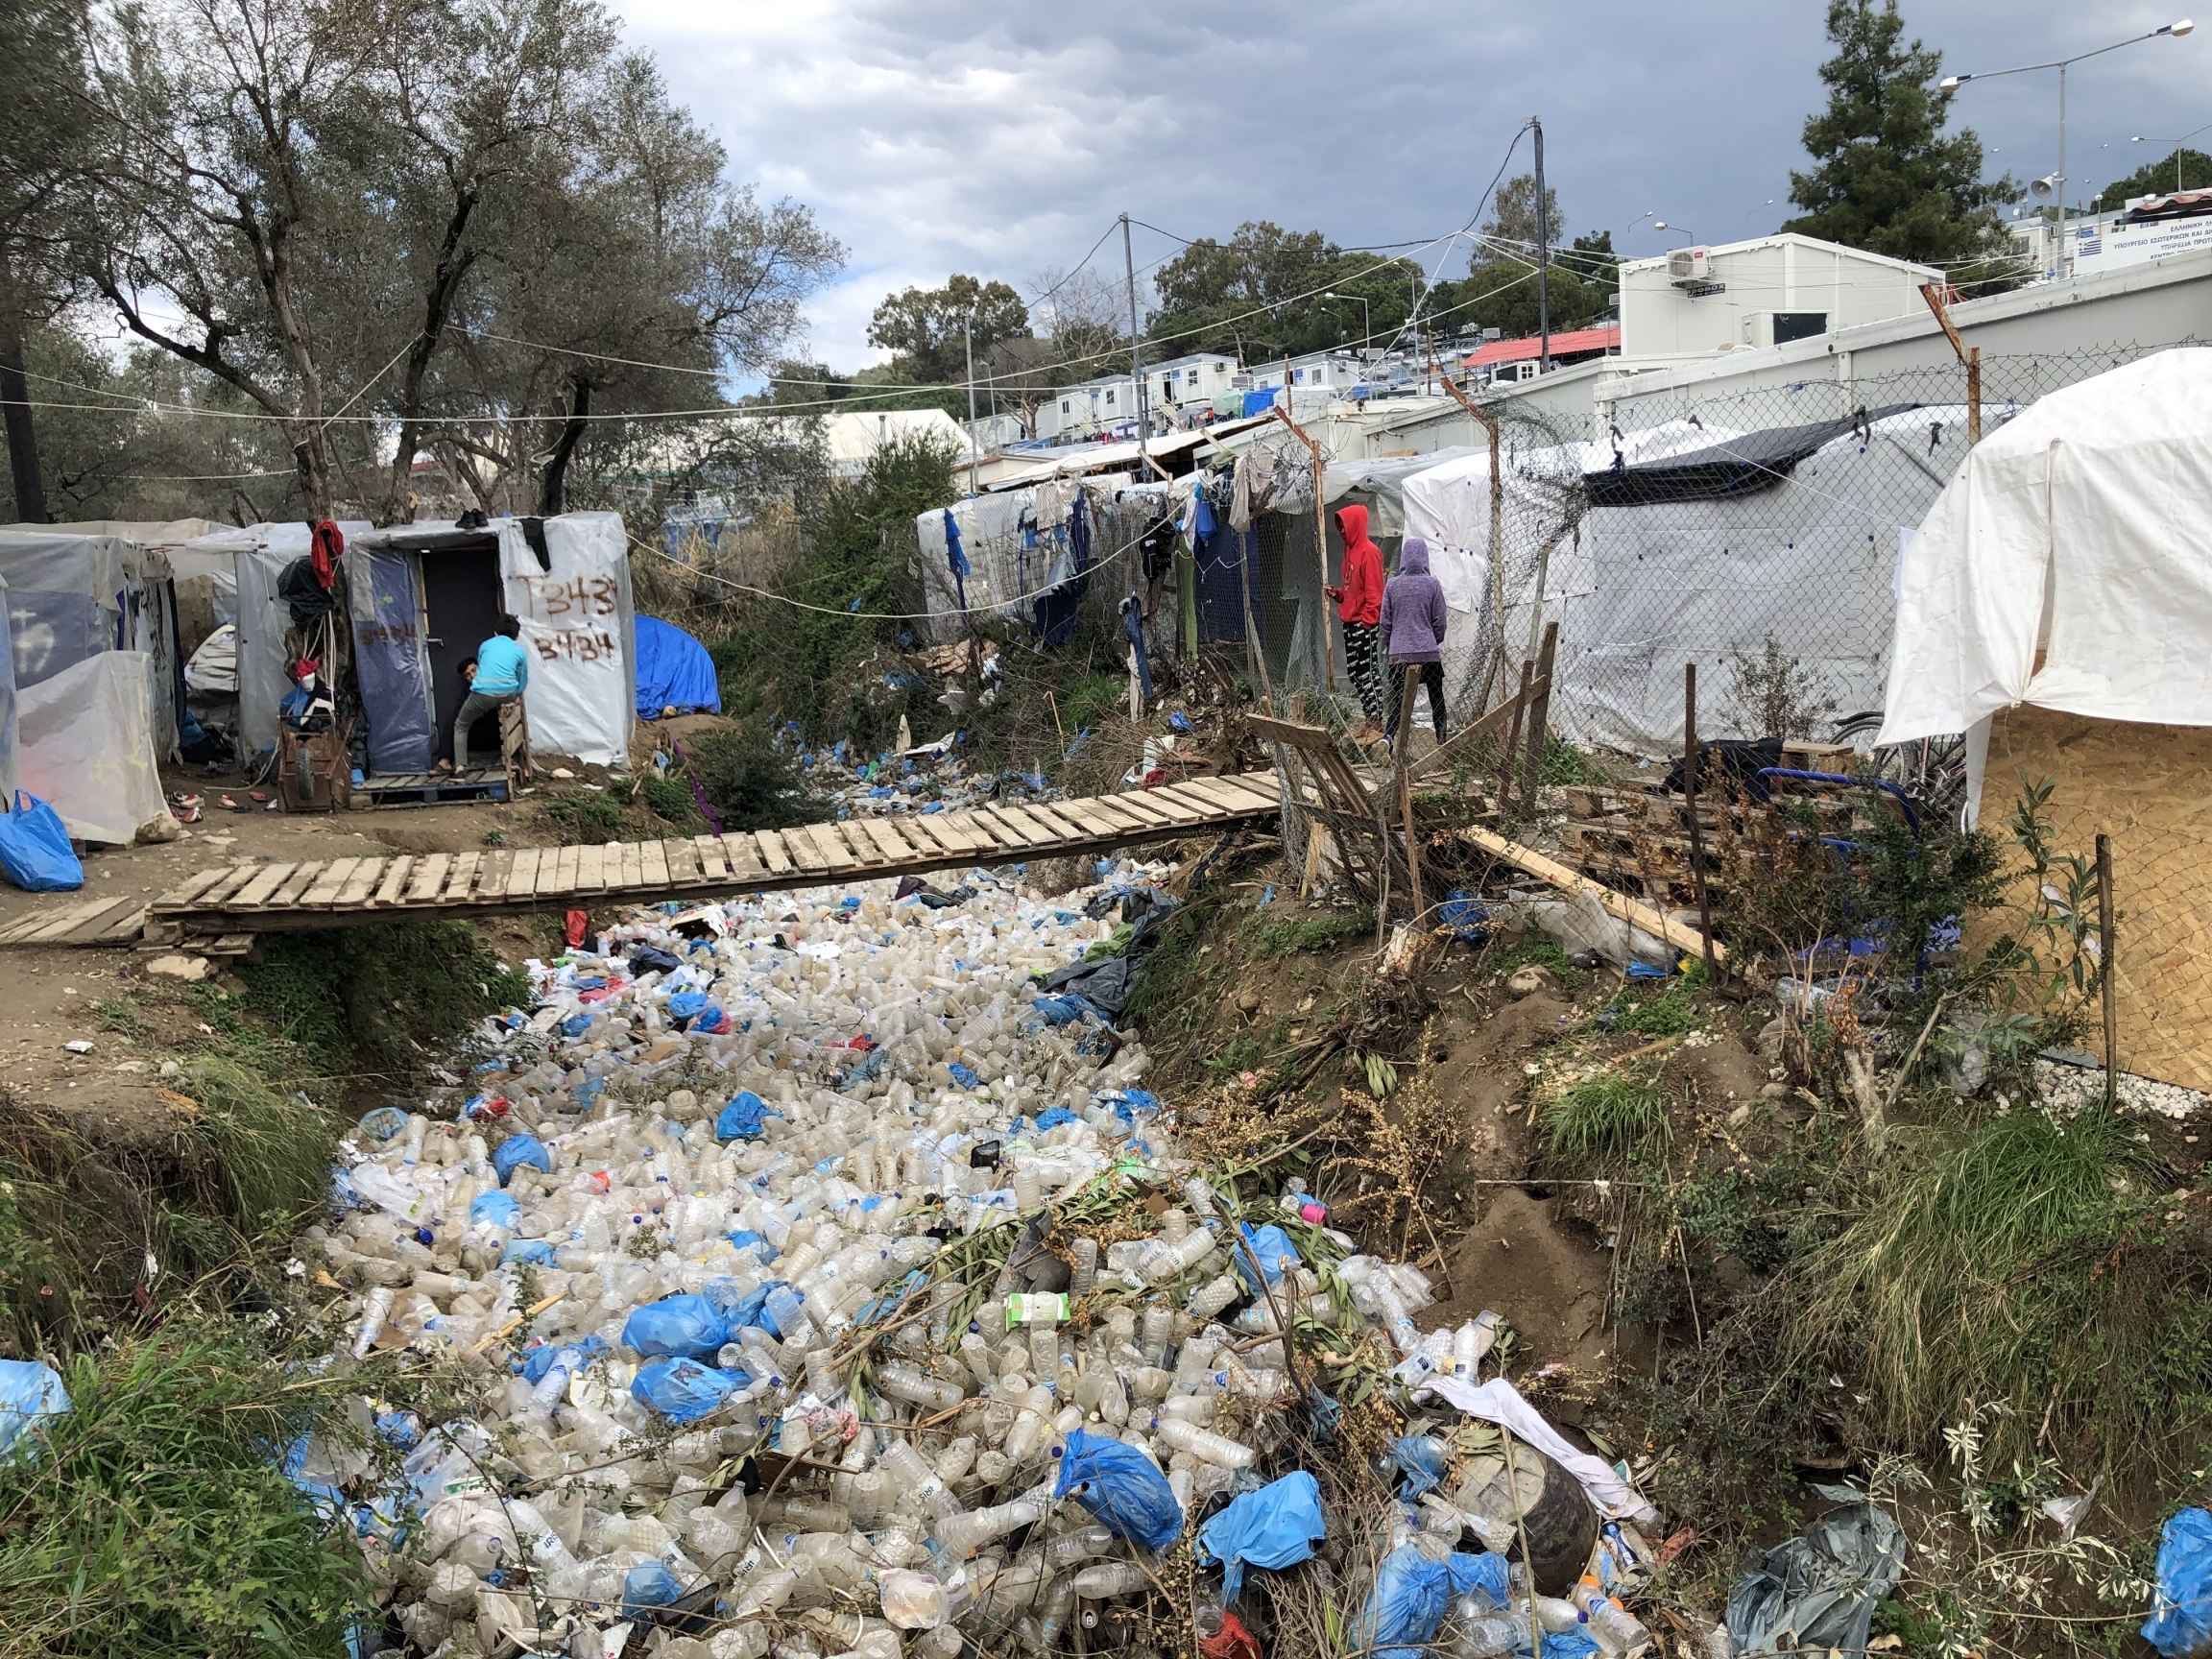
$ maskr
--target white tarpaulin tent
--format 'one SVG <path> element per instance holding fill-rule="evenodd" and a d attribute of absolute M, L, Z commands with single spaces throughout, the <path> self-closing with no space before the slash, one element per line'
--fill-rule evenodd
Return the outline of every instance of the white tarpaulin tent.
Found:
<path fill-rule="evenodd" d="M 53 805 L 73 837 L 128 846 L 140 826 L 167 812 L 155 749 L 151 658 L 136 651 L 97 652 L 16 693 L 20 786 Z"/>
<path fill-rule="evenodd" d="M 2098 719 L 2212 727 L 2212 349 L 2168 349 L 2045 397 L 1970 451 L 1931 509 L 1904 555 L 1881 744 L 1959 732 L 1987 735 L 1985 722 L 2000 709 L 2024 703 Z"/>
<path fill-rule="evenodd" d="M 623 519 L 613 512 L 571 513 L 543 520 L 545 563 L 528 544 L 522 523 L 511 517 L 494 520 L 508 608 L 522 625 L 521 641 L 533 654 L 524 700 L 533 749 L 607 766 L 626 765 L 636 715 L 636 624 Z"/>

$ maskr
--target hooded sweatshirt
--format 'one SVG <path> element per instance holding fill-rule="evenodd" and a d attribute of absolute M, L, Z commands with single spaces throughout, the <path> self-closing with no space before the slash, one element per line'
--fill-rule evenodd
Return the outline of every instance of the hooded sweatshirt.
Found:
<path fill-rule="evenodd" d="M 1368 536 L 1368 508 L 1351 504 L 1337 511 L 1334 517 L 1345 549 L 1341 566 L 1339 614 L 1344 623 L 1373 625 L 1380 619 L 1383 593 L 1383 566 L 1381 551 Z"/>
<path fill-rule="evenodd" d="M 1421 538 L 1407 538 L 1403 544 L 1398 574 L 1390 579 L 1384 590 L 1380 614 L 1384 635 L 1386 655 L 1393 663 L 1441 661 L 1441 647 L 1447 628 L 1446 603 L 1441 586 L 1429 571 L 1428 548 Z"/>

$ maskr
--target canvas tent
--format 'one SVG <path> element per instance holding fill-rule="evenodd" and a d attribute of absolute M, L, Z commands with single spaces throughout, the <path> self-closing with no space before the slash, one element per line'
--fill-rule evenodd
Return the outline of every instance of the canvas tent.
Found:
<path fill-rule="evenodd" d="M 2087 854 L 2101 830 L 2113 834 L 2114 891 L 2121 920 L 2114 960 L 2122 1069 L 2203 1091 L 2212 1083 L 2212 833 L 2201 813 L 2212 761 L 2212 525 L 2201 506 L 2212 494 L 2212 349 L 2186 347 L 2158 353 L 2045 397 L 1974 448 L 1959 466 L 1905 549 L 1880 742 L 1966 733 L 1970 810 L 1984 820 L 2009 809 L 2022 776 L 2055 785 L 2045 810 L 2061 850 Z"/>

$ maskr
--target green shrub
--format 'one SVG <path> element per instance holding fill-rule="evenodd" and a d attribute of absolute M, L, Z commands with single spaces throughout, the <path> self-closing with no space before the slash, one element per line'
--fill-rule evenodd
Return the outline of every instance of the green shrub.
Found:
<path fill-rule="evenodd" d="M 545 805 L 545 816 L 554 823 L 569 845 L 600 844 L 617 837 L 621 825 L 621 803 L 612 794 L 587 791 Z"/>
<path fill-rule="evenodd" d="M 372 1594 L 349 1527 L 328 1526 L 282 1471 L 283 1454 L 313 1427 L 344 1428 L 338 1403 L 346 1379 L 290 1363 L 261 1346 L 253 1322 L 188 1312 L 158 1334 L 101 1347 L 60 1365 L 73 1408 L 46 1424 L 2 1478 L 8 1525 L 0 1527 L 0 1654 L 91 1659 L 124 1654 L 337 1656 L 347 1653 L 346 1631 Z"/>
<path fill-rule="evenodd" d="M 686 828 L 704 825 L 688 783 L 683 778 L 656 773 L 642 778 L 640 790 L 649 808 L 659 817 L 672 824 Z"/>
<path fill-rule="evenodd" d="M 1372 905 L 1363 905 L 1350 912 L 1299 918 L 1268 919 L 1257 912 L 1249 927 L 1254 956 L 1273 961 L 1295 953 L 1331 951 L 1352 939 L 1373 935 L 1375 919 Z"/>
<path fill-rule="evenodd" d="M 446 1046 L 484 1015 L 527 1000 L 527 978 L 502 970 L 467 922 L 421 922 L 276 937 L 262 961 L 244 966 L 245 1010 L 265 1020 L 278 1036 L 301 1049 L 311 1074 L 331 1078 L 397 1081 L 415 1067 L 421 1050 Z"/>
<path fill-rule="evenodd" d="M 689 771 L 731 831 L 770 830 L 824 821 L 834 815 L 829 804 L 810 794 L 807 778 L 794 752 L 777 744 L 763 729 L 749 727 L 704 736 L 689 747 Z"/>

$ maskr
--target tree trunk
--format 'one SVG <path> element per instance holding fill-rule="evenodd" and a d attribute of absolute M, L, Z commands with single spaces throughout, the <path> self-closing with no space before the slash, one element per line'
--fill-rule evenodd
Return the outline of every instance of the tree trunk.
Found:
<path fill-rule="evenodd" d="M 565 471 L 575 448 L 584 434 L 589 411 L 590 382 L 580 374 L 574 379 L 570 409 L 541 477 L 540 511 L 541 517 L 554 517 L 564 512 Z"/>
<path fill-rule="evenodd" d="M 26 379 L 21 319 L 11 310 L 0 308 L 0 420 L 4 421 L 17 521 L 45 522 L 50 518 Z"/>

